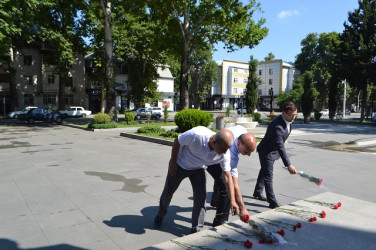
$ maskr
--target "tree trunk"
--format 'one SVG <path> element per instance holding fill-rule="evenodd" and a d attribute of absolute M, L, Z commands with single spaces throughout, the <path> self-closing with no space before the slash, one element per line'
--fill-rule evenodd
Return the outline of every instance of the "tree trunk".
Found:
<path fill-rule="evenodd" d="M 310 115 L 304 115 L 304 124 L 310 124 Z"/>
<path fill-rule="evenodd" d="M 59 80 L 59 84 L 58 103 L 58 110 L 64 110 L 65 108 L 65 87 L 66 79 L 65 77 L 61 77 Z"/>
<path fill-rule="evenodd" d="M 10 57 L 8 61 L 9 79 L 10 100 L 10 107 L 11 111 L 13 111 L 19 108 L 18 99 L 17 89 L 15 81 L 15 71 L 13 67 L 14 63 L 14 58 L 12 46 L 11 44 L 10 48 L 10 52 L 9 50 Z"/>
<path fill-rule="evenodd" d="M 180 110 L 187 109 L 189 109 L 189 100 L 188 83 L 188 79 L 189 73 L 188 75 L 188 70 L 189 64 L 188 66 L 189 54 L 189 41 L 188 41 L 184 39 L 183 46 L 181 62 L 181 67 L 180 88 Z"/>
<path fill-rule="evenodd" d="M 367 100 L 366 102 L 367 96 L 367 86 L 366 84 L 362 90 L 362 106 L 361 111 L 360 122 L 363 123 L 365 122 L 365 111 Z"/>
<path fill-rule="evenodd" d="M 105 19 L 105 30 L 104 49 L 105 77 L 104 83 L 106 94 L 106 113 L 110 115 L 111 121 L 117 121 L 117 116 L 115 104 L 116 104 L 116 98 L 114 86 L 113 81 L 113 63 L 112 59 L 113 49 L 112 35 L 111 12 L 111 1 L 108 1 L 105 7 L 103 0 L 101 2 L 104 13 Z"/>

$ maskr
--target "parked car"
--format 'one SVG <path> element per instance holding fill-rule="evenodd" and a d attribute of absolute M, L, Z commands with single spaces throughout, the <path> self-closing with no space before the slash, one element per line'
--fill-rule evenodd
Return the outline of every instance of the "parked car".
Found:
<path fill-rule="evenodd" d="M 152 107 L 148 108 L 139 108 L 135 110 L 131 111 L 135 114 L 135 119 L 146 119 L 148 114 L 152 115 L 151 116 L 151 119 L 154 119 L 159 120 L 163 115 L 162 109 L 157 107 Z"/>
<path fill-rule="evenodd" d="M 321 116 L 328 116 L 329 114 L 329 109 L 324 109 L 321 111 L 319 112 L 323 115 Z"/>
<path fill-rule="evenodd" d="M 15 111 L 8 113 L 8 117 L 12 119 L 18 119 L 19 115 L 24 114 L 26 114 L 29 110 L 33 108 L 38 108 L 33 106 L 27 106 L 29 107 L 25 107 L 24 109 L 17 111 Z"/>
<path fill-rule="evenodd" d="M 238 110 L 237 108 L 237 114 L 242 114 L 240 113 L 247 114 L 247 112 L 246 108 L 241 109 L 240 107 Z"/>
<path fill-rule="evenodd" d="M 52 122 L 57 122 L 55 123 L 61 124 L 63 120 L 63 116 L 61 114 L 53 112 L 52 109 L 46 108 L 35 108 L 31 109 L 25 114 L 20 115 L 18 119 L 26 121 L 30 124 L 36 123 L 35 122 L 35 121 Z"/>
<path fill-rule="evenodd" d="M 65 117 L 85 117 L 91 114 L 91 112 L 90 110 L 86 110 L 82 107 L 78 106 L 71 106 L 69 109 L 60 111 L 59 113 Z"/>
<path fill-rule="evenodd" d="M 347 109 L 345 111 L 345 115 L 348 116 L 352 115 L 351 114 L 351 111 Z M 339 112 L 338 110 L 338 115 L 341 116 L 342 114 L 342 110 L 340 110 Z"/>

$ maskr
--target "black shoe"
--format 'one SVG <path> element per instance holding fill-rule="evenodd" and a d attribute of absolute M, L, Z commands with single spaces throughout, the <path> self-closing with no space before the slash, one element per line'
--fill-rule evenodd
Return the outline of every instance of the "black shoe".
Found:
<path fill-rule="evenodd" d="M 218 206 L 218 202 L 217 201 L 213 201 L 213 199 L 210 204 L 212 207 L 217 208 Z"/>
<path fill-rule="evenodd" d="M 224 221 L 214 218 L 212 226 L 215 227 L 225 224 L 225 221 Z"/>
<path fill-rule="evenodd" d="M 269 204 L 269 208 L 273 209 L 282 206 L 277 202 L 273 202 Z"/>
<path fill-rule="evenodd" d="M 256 199 L 263 201 L 267 201 L 266 197 L 261 194 L 253 194 L 253 197 Z"/>
<path fill-rule="evenodd" d="M 157 228 L 161 227 L 163 219 L 163 218 L 157 215 L 154 220 L 154 224 L 156 228 Z"/>

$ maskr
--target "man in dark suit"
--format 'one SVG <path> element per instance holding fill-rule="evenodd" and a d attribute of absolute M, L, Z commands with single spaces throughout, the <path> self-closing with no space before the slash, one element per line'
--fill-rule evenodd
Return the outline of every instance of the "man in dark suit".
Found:
<path fill-rule="evenodd" d="M 296 174 L 297 172 L 294 166 L 291 164 L 286 152 L 284 144 L 291 132 L 291 124 L 297 116 L 297 110 L 296 105 L 292 102 L 286 102 L 282 107 L 282 114 L 276 117 L 269 125 L 264 137 L 257 147 L 257 151 L 259 156 L 261 167 L 255 187 L 253 196 L 254 198 L 268 202 L 270 208 L 275 208 L 280 206 L 274 194 L 273 187 L 273 163 L 281 157 L 284 164 L 287 168 L 290 174 Z M 265 186 L 266 199 L 262 194 Z"/>

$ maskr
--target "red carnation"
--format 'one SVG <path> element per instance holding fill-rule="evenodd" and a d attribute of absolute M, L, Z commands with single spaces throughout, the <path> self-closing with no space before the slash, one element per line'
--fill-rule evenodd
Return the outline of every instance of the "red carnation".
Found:
<path fill-rule="evenodd" d="M 293 227 L 293 231 L 296 231 L 297 227 L 295 224 Z"/>
<path fill-rule="evenodd" d="M 302 226 L 302 224 L 301 223 L 297 223 L 297 228 L 301 228 Z"/>
<path fill-rule="evenodd" d="M 336 209 L 338 209 L 338 205 L 336 203 L 333 208 Z"/>
<path fill-rule="evenodd" d="M 280 235 L 282 236 L 285 236 L 285 232 L 284 229 L 282 229 L 276 233 Z"/>
<path fill-rule="evenodd" d="M 324 211 L 322 211 L 321 216 L 323 218 L 327 217 L 326 216 L 326 212 Z"/>
<path fill-rule="evenodd" d="M 342 203 L 341 205 L 341 202 L 338 202 L 337 206 L 340 207 L 341 207 Z"/>
<path fill-rule="evenodd" d="M 244 244 L 246 248 L 252 248 L 252 244 L 253 246 L 252 242 L 251 242 L 248 240 L 246 240 Z"/>
<path fill-rule="evenodd" d="M 313 218 L 314 221 L 317 221 L 317 217 L 315 215 Z"/>
<path fill-rule="evenodd" d="M 269 239 L 268 242 L 269 244 L 273 244 L 273 240 L 271 239 Z"/>
<path fill-rule="evenodd" d="M 314 218 L 313 217 L 309 219 L 309 222 L 314 222 Z"/>
<path fill-rule="evenodd" d="M 259 242 L 260 244 L 264 244 L 265 243 L 265 239 L 260 239 Z"/>
<path fill-rule="evenodd" d="M 244 215 L 242 219 L 246 224 L 249 220 L 249 215 Z"/>

